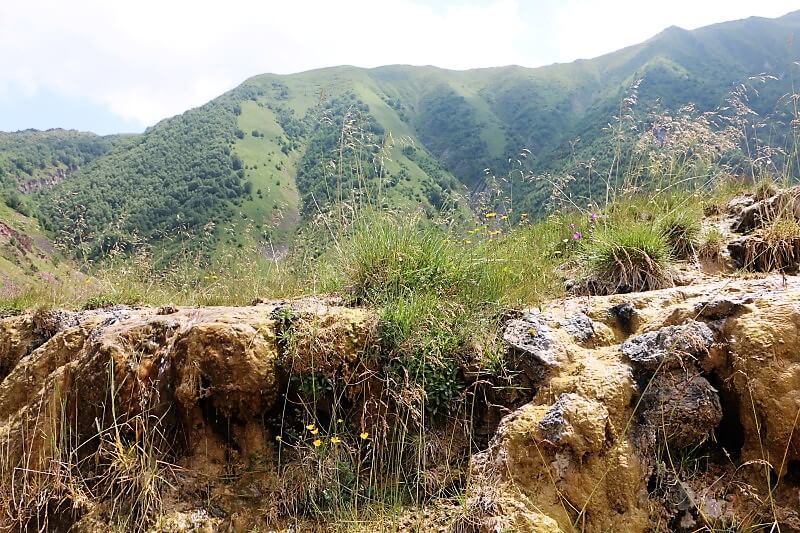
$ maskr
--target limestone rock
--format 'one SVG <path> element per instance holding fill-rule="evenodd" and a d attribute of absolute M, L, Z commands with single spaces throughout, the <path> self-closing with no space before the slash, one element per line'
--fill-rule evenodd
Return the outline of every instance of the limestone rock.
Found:
<path fill-rule="evenodd" d="M 712 387 L 708 380 L 696 372 L 687 372 L 681 369 L 676 369 L 657 374 L 650 383 L 642 399 L 638 417 L 639 421 L 640 453 L 645 454 L 652 453 L 657 440 L 665 442 L 672 450 L 676 451 L 697 445 L 712 437 L 722 418 L 722 410 L 717 390 Z"/>
<path fill-rule="evenodd" d="M 595 337 L 595 329 L 593 321 L 588 316 L 581 312 L 578 312 L 561 321 L 560 324 L 578 343 L 584 343 Z"/>
<path fill-rule="evenodd" d="M 588 453 L 600 451 L 607 442 L 608 411 L 603 404 L 595 400 L 588 400 L 575 393 L 566 393 L 561 395 L 538 423 L 539 434 L 542 441 L 557 446 L 567 446 L 578 458 Z"/>
<path fill-rule="evenodd" d="M 620 349 L 636 369 L 648 372 L 653 372 L 660 368 L 668 369 L 681 364 L 684 358 L 690 358 L 696 360 L 708 354 L 714 339 L 714 335 L 710 328 L 704 322 L 690 321 L 682 325 L 676 326 L 669 326 L 634 337 L 623 343 Z"/>

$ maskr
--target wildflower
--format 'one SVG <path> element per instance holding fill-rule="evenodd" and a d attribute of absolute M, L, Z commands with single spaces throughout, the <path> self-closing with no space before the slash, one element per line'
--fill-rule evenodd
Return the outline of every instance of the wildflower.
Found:
<path fill-rule="evenodd" d="M 335 445 L 339 443 L 340 443 L 340 439 L 336 436 L 332 436 L 330 440 L 331 444 Z"/>
<path fill-rule="evenodd" d="M 315 428 L 311 430 L 310 431 L 312 435 L 317 435 L 319 433 L 319 429 L 317 428 Z"/>
<path fill-rule="evenodd" d="M 575 241 L 580 240 L 582 237 L 582 235 L 580 231 L 576 231 L 572 236 L 572 240 Z"/>
<path fill-rule="evenodd" d="M 280 436 L 276 436 L 275 439 L 276 441 L 280 442 L 282 441 L 282 437 L 279 435 Z"/>
<path fill-rule="evenodd" d="M 494 230 L 496 231 L 491 231 L 489 232 L 489 236 L 492 237 L 497 235 L 501 233 L 499 230 Z"/>
<path fill-rule="evenodd" d="M 589 216 L 589 223 L 591 224 L 595 223 L 598 218 L 599 218 L 599 214 L 595 212 L 592 212 Z"/>
<path fill-rule="evenodd" d="M 337 424 L 338 423 L 340 424 L 344 422 L 342 418 L 338 418 L 337 420 Z"/>
<path fill-rule="evenodd" d="M 368 432 L 363 432 L 360 434 L 360 438 L 363 440 L 367 440 L 369 437 L 369 436 Z"/>
<path fill-rule="evenodd" d="M 485 218 L 490 219 L 492 219 L 496 217 L 497 216 L 496 212 L 490 212 L 485 214 Z"/>
<path fill-rule="evenodd" d="M 468 239 L 463 239 L 463 243 L 466 244 L 472 244 L 472 240 Z"/>
<path fill-rule="evenodd" d="M 312 443 L 315 448 L 318 448 L 322 443 L 323 442 L 319 439 L 315 439 Z"/>
<path fill-rule="evenodd" d="M 502 220 L 508 220 L 508 215 L 503 215 L 499 218 Z"/>
<path fill-rule="evenodd" d="M 306 426 L 306 428 L 307 430 L 311 431 L 315 429 L 315 424 L 312 423 Z"/>

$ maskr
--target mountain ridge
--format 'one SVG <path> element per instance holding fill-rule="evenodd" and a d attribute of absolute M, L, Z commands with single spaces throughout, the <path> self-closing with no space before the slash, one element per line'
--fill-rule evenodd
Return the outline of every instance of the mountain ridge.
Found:
<path fill-rule="evenodd" d="M 531 150 L 531 172 L 578 173 L 571 192 L 592 199 L 601 185 L 581 176 L 575 162 L 593 160 L 606 165 L 613 156 L 604 128 L 619 111 L 619 102 L 639 79 L 638 100 L 642 111 L 656 105 L 670 111 L 692 102 L 701 112 L 717 108 L 737 85 L 768 69 L 779 78 L 767 93 L 772 97 L 788 92 L 793 62 L 800 52 L 792 37 L 800 27 L 800 10 L 775 19 L 752 17 L 694 29 L 668 28 L 647 40 L 598 57 L 531 68 L 514 65 L 463 70 L 397 64 L 368 68 L 340 65 L 286 75 L 258 74 L 204 105 L 159 122 L 140 135 L 125 137 L 100 157 L 86 161 L 53 189 L 27 200 L 39 206 L 44 226 L 51 231 L 61 230 L 80 217 L 88 227 L 74 232 L 89 256 L 100 256 L 116 245 L 128 250 L 138 242 L 163 244 L 180 229 L 198 235 L 213 225 L 212 250 L 257 241 L 287 243 L 300 224 L 318 211 L 355 197 L 391 206 L 421 206 L 429 212 L 459 203 L 462 210 L 471 207 L 466 197 L 489 190 L 484 169 L 503 177 L 522 148 Z M 523 183 L 517 190 L 518 209 L 540 215 L 549 191 L 540 183 Z M 347 124 L 357 142 L 341 153 L 336 130 Z M 766 116 L 775 111 L 775 101 L 754 97 L 753 108 Z M 357 163 L 361 176 L 351 172 Z"/>

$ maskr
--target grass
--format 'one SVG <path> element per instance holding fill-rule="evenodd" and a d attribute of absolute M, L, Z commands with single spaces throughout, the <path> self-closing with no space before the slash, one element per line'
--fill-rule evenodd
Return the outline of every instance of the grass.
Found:
<path fill-rule="evenodd" d="M 714 262 L 718 261 L 722 255 L 725 244 L 725 239 L 721 232 L 716 227 L 712 227 L 702 236 L 698 251 L 699 258 Z"/>
<path fill-rule="evenodd" d="M 681 209 L 670 213 L 660 220 L 659 225 L 659 229 L 666 241 L 673 257 L 681 259 L 690 259 L 695 255 L 699 244 L 699 237 L 701 229 L 699 219 L 695 214 L 688 210 Z"/>
<path fill-rule="evenodd" d="M 778 271 L 783 272 L 795 272 L 800 264 L 800 223 L 792 217 L 783 215 L 777 217 L 764 228 L 758 231 L 745 242 L 744 263 L 748 269 L 760 272 Z"/>
<path fill-rule="evenodd" d="M 604 229 L 597 233 L 592 240 L 587 243 L 583 251 L 583 267 L 588 291 L 594 294 L 608 294 L 652 290 L 666 287 L 671 282 L 669 269 L 671 258 L 668 242 L 663 234 L 650 223 L 636 223 L 629 226 Z"/>

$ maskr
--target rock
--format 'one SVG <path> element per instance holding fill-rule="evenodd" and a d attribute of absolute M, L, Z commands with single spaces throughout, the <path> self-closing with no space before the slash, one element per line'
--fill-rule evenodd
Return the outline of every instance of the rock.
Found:
<path fill-rule="evenodd" d="M 223 307 L 170 309 L 169 315 L 157 308 L 117 308 L 70 313 L 46 311 L 0 319 L 0 487 L 15 491 L 66 485 L 58 495 L 70 508 L 83 509 L 89 502 L 102 508 L 108 501 L 92 502 L 79 479 L 84 474 L 63 461 L 74 459 L 70 446 L 79 446 L 82 461 L 92 464 L 92 484 L 115 480 L 123 485 L 95 487 L 119 497 L 115 505 L 132 505 L 125 492 L 140 475 L 145 483 L 157 473 L 149 469 L 161 464 L 159 485 L 179 512 L 171 514 L 165 507 L 165 530 L 217 530 L 215 521 L 193 511 L 197 487 L 202 486 L 208 497 L 230 512 L 230 523 L 264 524 L 259 495 L 271 499 L 279 489 L 274 440 L 268 421 L 279 393 L 288 389 L 289 376 L 280 370 L 277 321 L 270 319 L 271 305 L 254 307 L 228 308 Z M 293 303 L 302 315 L 294 336 L 312 372 L 327 359 L 343 366 L 356 359 L 368 333 L 374 332 L 376 317 L 370 310 L 328 306 L 318 300 Z M 77 522 L 80 513 L 76 511 L 76 530 L 109 530 L 108 515 L 100 511 Z M 24 515 L 0 514 L 0 530 L 15 528 Z M 44 493 L 26 492 L 31 506 L 15 511 L 40 513 L 37 501 Z M 0 490 L 0 506 L 12 510 L 8 491 Z M 30 477 L 49 479 L 44 486 Z M 23 464 L 28 474 L 20 475 L 19 466 Z M 363 427 L 354 415 L 357 431 Z"/>
<path fill-rule="evenodd" d="M 326 306 L 314 309 L 295 308 L 288 312 L 291 317 L 284 327 L 289 329 L 283 335 L 289 335 L 292 339 L 282 356 L 281 365 L 289 372 L 297 376 L 321 376 L 328 379 L 347 378 L 352 372 L 357 370 L 357 362 L 366 354 L 377 348 L 377 321 L 373 313 L 364 309 L 352 308 L 330 308 Z M 326 310 L 335 309 L 333 313 Z"/>
<path fill-rule="evenodd" d="M 695 303 L 694 310 L 697 316 L 710 320 L 719 320 L 747 310 L 747 304 L 753 303 L 753 298 L 718 298 L 710 300 Z"/>
<path fill-rule="evenodd" d="M 790 532 L 800 521 L 797 509 L 797 483 L 800 460 L 800 278 L 773 275 L 712 282 L 621 296 L 563 299 L 509 320 L 502 332 L 507 345 L 506 376 L 477 375 L 464 389 L 470 409 L 442 419 L 386 416 L 393 404 L 423 406 L 425 393 L 398 385 L 396 392 L 375 376 L 375 368 L 389 364 L 376 335 L 377 318 L 373 310 L 332 305 L 324 299 L 265 302 L 253 307 L 176 308 L 166 315 L 154 308 L 119 308 L 72 313 L 42 312 L 0 319 L 0 483 L 0 529 L 16 530 L 25 516 L 36 517 L 54 496 L 75 513 L 74 531 L 108 530 L 108 509 L 131 504 L 119 487 L 101 486 L 104 474 L 120 482 L 153 480 L 148 465 L 162 465 L 163 527 L 246 530 L 281 526 L 288 513 L 299 530 L 315 529 L 299 511 L 329 494 L 332 480 L 347 471 L 348 483 L 359 478 L 347 465 L 365 465 L 360 473 L 373 476 L 386 466 L 385 451 L 395 429 L 418 423 L 423 445 L 391 457 L 413 470 L 415 487 L 426 494 L 419 513 L 429 513 L 436 496 L 464 486 L 464 501 L 450 524 L 458 531 L 575 531 L 635 531 L 707 527 L 705 516 L 726 523 L 773 523 Z M 532 385 L 505 404 L 486 390 L 520 389 L 518 378 L 527 374 Z M 302 386 L 312 377 L 332 386 L 304 397 Z M 481 415 L 496 407 L 498 416 L 477 439 Z M 91 495 L 84 490 L 83 464 L 97 485 Z M 119 501 L 90 501 L 112 490 Z M 83 462 L 81 468 L 69 465 L 72 456 Z M 768 464 L 772 474 L 768 486 L 764 472 Z M 658 492 L 647 485 L 658 480 Z"/>
<path fill-rule="evenodd" d="M 652 331 L 627 340 L 621 345 L 620 350 L 628 359 L 636 370 L 650 374 L 660 368 L 666 370 L 680 364 L 685 357 L 697 360 L 708 354 L 710 348 L 714 341 L 714 335 L 712 331 L 705 323 L 689 320 L 686 324 L 675 326 L 667 326 L 656 331 Z"/>
<path fill-rule="evenodd" d="M 741 452 L 743 460 L 767 460 L 780 476 L 786 475 L 790 462 L 800 460 L 800 348 L 800 298 L 794 286 L 790 285 L 779 293 L 769 294 L 755 300 L 752 312 L 731 317 L 726 323 L 723 330 L 729 352 L 729 366 L 724 375 L 733 387 L 731 393 L 739 398 L 741 406 L 738 412 L 742 428 L 744 442 Z"/>
<path fill-rule="evenodd" d="M 594 323 L 588 316 L 580 312 L 569 316 L 566 320 L 562 320 L 560 324 L 578 343 L 585 343 L 595 335 Z"/>
<path fill-rule="evenodd" d="M 522 318 L 508 321 L 503 332 L 503 338 L 509 348 L 532 359 L 536 365 L 545 368 L 557 367 L 562 363 L 561 345 L 553 330 L 538 312 L 533 311 L 524 313 Z"/>
<path fill-rule="evenodd" d="M 555 446 L 566 446 L 579 458 L 588 453 L 600 451 L 607 442 L 608 411 L 602 403 L 592 400 L 588 400 L 575 393 L 566 393 L 559 396 L 556 402 L 546 413 L 538 424 L 539 435 L 541 440 Z"/>
<path fill-rule="evenodd" d="M 251 325 L 209 322 L 191 325 L 187 331 L 176 336 L 171 364 L 174 368 L 175 378 L 175 396 L 188 414 L 201 399 L 208 398 L 217 412 L 226 417 L 259 414 L 271 407 L 277 396 L 276 379 L 277 345 L 275 336 Z"/>
<path fill-rule="evenodd" d="M 666 442 L 670 449 L 675 452 L 698 444 L 712 437 L 722 418 L 722 410 L 718 392 L 703 376 L 696 372 L 687 373 L 680 368 L 671 371 L 660 373 L 654 376 L 641 400 L 638 417 L 639 426 L 636 430 L 640 444 L 639 452 L 646 455 L 652 453 L 657 442 Z"/>
<path fill-rule="evenodd" d="M 763 226 L 778 215 L 791 217 L 800 221 L 800 187 L 796 186 L 779 192 L 775 195 L 742 208 L 731 227 L 734 232 L 744 234 L 749 233 Z"/>
<path fill-rule="evenodd" d="M 755 203 L 755 199 L 753 195 L 749 193 L 741 194 L 734 197 L 726 206 L 726 210 L 729 214 L 738 215 L 742 212 L 742 210 L 753 205 Z"/>
<path fill-rule="evenodd" d="M 637 326 L 637 315 L 635 307 L 629 302 L 625 302 L 613 306 L 608 309 L 608 313 L 615 319 L 620 330 L 627 335 L 633 332 Z"/>

